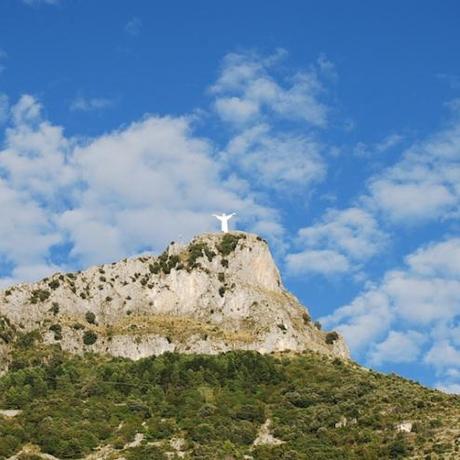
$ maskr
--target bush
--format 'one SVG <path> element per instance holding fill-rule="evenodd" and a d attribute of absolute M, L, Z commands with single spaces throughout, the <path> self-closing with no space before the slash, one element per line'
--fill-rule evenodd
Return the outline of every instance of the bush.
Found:
<path fill-rule="evenodd" d="M 243 235 L 234 235 L 230 233 L 225 233 L 220 243 L 217 247 L 217 248 L 222 256 L 227 256 L 233 252 L 236 248 L 238 244 L 239 240 L 243 238 Z"/>
<path fill-rule="evenodd" d="M 51 295 L 49 291 L 47 290 L 42 289 L 32 290 L 30 301 L 33 305 L 39 302 L 43 302 L 47 300 L 50 296 Z"/>
<path fill-rule="evenodd" d="M 326 334 L 325 340 L 327 344 L 332 345 L 335 341 L 339 339 L 339 336 L 337 332 L 333 331 Z"/>
<path fill-rule="evenodd" d="M 189 269 L 197 268 L 197 260 L 200 258 L 205 256 L 210 263 L 216 255 L 214 251 L 210 249 L 206 242 L 200 242 L 198 243 L 194 243 L 189 245 L 188 250 L 187 265 Z"/>
<path fill-rule="evenodd" d="M 90 345 L 94 344 L 97 340 L 98 338 L 97 334 L 93 331 L 85 331 L 84 335 L 83 336 L 83 341 L 85 345 Z"/>
<path fill-rule="evenodd" d="M 60 285 L 59 281 L 55 279 L 55 280 L 50 281 L 48 284 L 49 287 L 54 290 L 58 288 Z"/>
<path fill-rule="evenodd" d="M 57 340 L 61 340 L 62 338 L 62 326 L 58 324 L 54 324 L 49 327 L 50 332 L 51 331 L 54 332 L 54 339 Z"/>
<path fill-rule="evenodd" d="M 93 312 L 89 311 L 87 313 L 86 311 L 85 317 L 86 321 L 90 324 L 95 324 L 96 318 L 95 314 Z"/>
<path fill-rule="evenodd" d="M 56 316 L 59 312 L 59 304 L 55 302 L 53 302 L 51 308 L 48 310 Z"/>
<path fill-rule="evenodd" d="M 309 324 L 311 322 L 311 318 L 309 314 L 305 311 L 304 313 L 303 311 L 302 317 L 304 324 Z"/>

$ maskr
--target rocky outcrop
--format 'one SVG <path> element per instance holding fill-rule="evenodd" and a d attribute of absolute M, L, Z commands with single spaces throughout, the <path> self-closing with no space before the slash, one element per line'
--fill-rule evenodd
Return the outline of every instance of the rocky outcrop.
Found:
<path fill-rule="evenodd" d="M 256 235 L 240 232 L 200 234 L 187 245 L 171 243 L 161 256 L 143 256 L 91 268 L 83 272 L 66 274 L 58 273 L 37 283 L 18 285 L 0 292 L 0 315 L 6 340 L 0 335 L 0 354 L 5 355 L 11 336 L 38 330 L 46 343 L 59 343 L 64 350 L 76 353 L 91 351 L 136 359 L 169 351 L 212 354 L 237 349 L 256 350 L 262 353 L 311 350 L 347 359 L 349 355 L 346 344 L 339 335 L 320 331 L 312 322 L 307 310 L 284 288 L 266 242 Z"/>

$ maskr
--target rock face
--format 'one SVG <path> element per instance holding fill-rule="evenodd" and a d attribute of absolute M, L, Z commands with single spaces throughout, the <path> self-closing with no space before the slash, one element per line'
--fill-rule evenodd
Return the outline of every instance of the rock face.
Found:
<path fill-rule="evenodd" d="M 160 257 L 144 256 L 91 268 L 83 272 L 72 274 L 56 274 L 37 283 L 19 285 L 0 292 L 0 361 L 4 361 L 13 338 L 36 330 L 46 343 L 59 343 L 62 349 L 76 353 L 91 351 L 136 359 L 169 351 L 212 354 L 237 349 L 256 350 L 262 353 L 289 351 L 298 352 L 308 349 L 343 358 L 349 358 L 347 346 L 338 334 L 322 332 L 313 324 L 307 311 L 294 296 L 285 290 L 266 242 L 256 235 L 239 232 L 201 234 L 186 245 L 171 243 Z"/>

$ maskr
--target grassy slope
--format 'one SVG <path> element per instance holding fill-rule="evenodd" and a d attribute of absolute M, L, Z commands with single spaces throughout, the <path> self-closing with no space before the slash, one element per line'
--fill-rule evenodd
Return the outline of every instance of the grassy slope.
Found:
<path fill-rule="evenodd" d="M 127 459 L 163 459 L 165 451 L 172 451 L 168 441 L 175 436 L 185 438 L 186 458 L 209 459 L 242 459 L 245 454 L 257 459 L 325 459 L 460 458 L 460 451 L 454 440 L 460 435 L 460 398 L 424 388 L 414 382 L 365 370 L 354 364 L 331 359 L 312 353 L 294 356 L 264 356 L 250 352 L 232 352 L 217 356 L 167 354 L 134 362 L 128 360 L 89 355 L 78 357 L 62 353 L 58 348 L 44 347 L 32 340 L 21 340 L 16 350 L 10 372 L 0 379 L 0 409 L 23 409 L 22 413 L 13 419 L 0 418 L 0 459 L 7 458 L 27 443 L 38 444 L 43 451 L 61 458 L 77 458 L 85 456 L 98 446 L 111 445 L 118 450 L 133 440 L 137 432 L 145 434 L 141 446 L 125 449 L 122 455 Z M 286 442 L 279 446 L 250 448 L 257 431 L 268 416 L 272 421 L 272 434 Z M 404 434 L 396 433 L 395 424 L 412 420 L 415 432 Z M 344 416 L 349 420 L 346 427 L 336 428 L 335 424 Z"/>

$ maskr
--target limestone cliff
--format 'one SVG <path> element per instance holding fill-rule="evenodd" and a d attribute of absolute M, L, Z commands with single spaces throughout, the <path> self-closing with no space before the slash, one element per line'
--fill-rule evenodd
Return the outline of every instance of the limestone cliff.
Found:
<path fill-rule="evenodd" d="M 36 330 L 46 343 L 59 343 L 64 350 L 76 353 L 91 351 L 136 359 L 169 351 L 189 353 L 216 353 L 237 349 L 256 350 L 263 353 L 287 351 L 299 352 L 308 349 L 348 359 L 349 354 L 346 344 L 338 334 L 323 332 L 312 322 L 307 310 L 284 288 L 266 242 L 256 235 L 239 232 L 227 233 L 214 233 L 198 235 L 187 246 L 172 242 L 161 256 L 143 256 L 91 268 L 79 273 L 57 274 L 33 284 L 21 284 L 0 292 L 0 361 L 5 362 L 9 345 L 17 337 Z"/>

